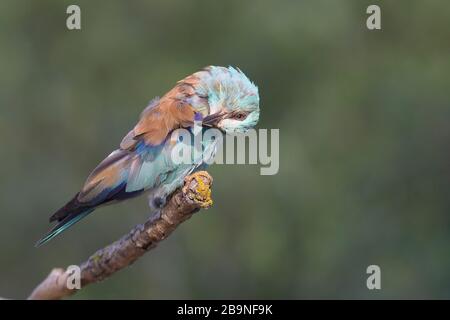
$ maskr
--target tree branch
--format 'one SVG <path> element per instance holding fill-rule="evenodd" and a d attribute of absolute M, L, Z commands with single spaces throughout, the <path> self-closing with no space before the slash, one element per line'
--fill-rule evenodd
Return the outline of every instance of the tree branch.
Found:
<path fill-rule="evenodd" d="M 199 171 L 185 178 L 184 186 L 173 193 L 167 203 L 156 216 L 152 217 L 144 223 L 136 226 L 127 234 L 120 239 L 90 256 L 88 260 L 80 265 L 81 275 L 81 287 L 100 281 L 112 275 L 123 268 L 131 264 L 148 251 L 156 247 L 158 243 L 170 235 L 176 228 L 180 224 L 188 219 L 201 208 L 208 208 L 212 205 L 211 194 L 212 177 L 205 171 Z M 70 275 L 65 269 L 54 268 L 44 281 L 35 288 L 28 299 L 61 299 L 76 292 L 78 290 L 67 288 L 67 282 Z"/>

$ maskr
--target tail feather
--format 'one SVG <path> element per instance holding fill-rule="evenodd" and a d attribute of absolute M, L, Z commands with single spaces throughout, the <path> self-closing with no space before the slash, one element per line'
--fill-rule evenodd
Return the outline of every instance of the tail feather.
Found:
<path fill-rule="evenodd" d="M 76 210 L 67 214 L 59 221 L 57 225 L 50 230 L 46 235 L 35 244 L 36 248 L 46 243 L 62 232 L 76 223 L 85 217 L 90 213 L 96 209 L 92 207 L 90 208 L 85 208 L 82 210 Z"/>

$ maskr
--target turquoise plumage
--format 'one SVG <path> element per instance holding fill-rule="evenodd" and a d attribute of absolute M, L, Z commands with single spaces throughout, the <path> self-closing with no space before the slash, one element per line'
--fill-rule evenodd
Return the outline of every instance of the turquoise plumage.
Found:
<path fill-rule="evenodd" d="M 205 128 L 214 127 L 226 133 L 244 132 L 256 125 L 259 118 L 259 97 L 257 88 L 239 69 L 210 66 L 179 81 L 175 87 L 162 97 L 152 100 L 147 108 L 143 111 L 137 124 L 122 140 L 120 147 L 103 160 L 92 172 L 79 192 L 69 202 L 50 217 L 51 222 L 56 221 L 57 225 L 35 245 L 40 246 L 59 234 L 92 212 L 98 207 L 135 197 L 145 193 L 149 195 L 149 204 L 154 210 L 165 204 L 167 196 L 183 184 L 184 177 L 205 166 L 214 155 L 216 148 L 216 140 L 202 141 L 201 152 L 192 158 L 189 163 L 179 163 L 173 159 L 174 148 L 185 142 L 173 138 L 173 133 L 180 129 L 187 129 L 190 135 L 195 135 L 194 125 L 199 123 Z M 187 148 L 195 148 L 192 144 Z"/>

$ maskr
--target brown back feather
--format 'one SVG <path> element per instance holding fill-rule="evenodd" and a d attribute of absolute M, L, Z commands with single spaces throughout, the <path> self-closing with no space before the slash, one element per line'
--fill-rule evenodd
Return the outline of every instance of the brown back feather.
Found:
<path fill-rule="evenodd" d="M 182 127 L 186 128 L 193 125 L 195 111 L 193 107 L 186 102 L 186 98 L 188 98 L 195 94 L 194 84 L 199 80 L 194 74 L 177 83 L 177 85 L 167 93 L 158 101 L 144 110 L 139 121 L 134 128 L 127 135 L 122 141 L 120 145 L 122 149 L 131 150 L 134 148 L 138 141 L 142 139 L 147 145 L 159 145 L 165 140 L 169 133 L 175 129 Z"/>

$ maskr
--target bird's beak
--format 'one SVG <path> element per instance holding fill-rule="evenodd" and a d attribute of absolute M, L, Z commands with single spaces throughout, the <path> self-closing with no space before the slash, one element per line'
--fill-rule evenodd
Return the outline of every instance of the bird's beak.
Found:
<path fill-rule="evenodd" d="M 216 114 L 209 115 L 204 118 L 203 117 L 202 125 L 208 127 L 217 127 L 218 123 L 224 118 L 224 114 L 222 113 L 214 113 Z"/>

